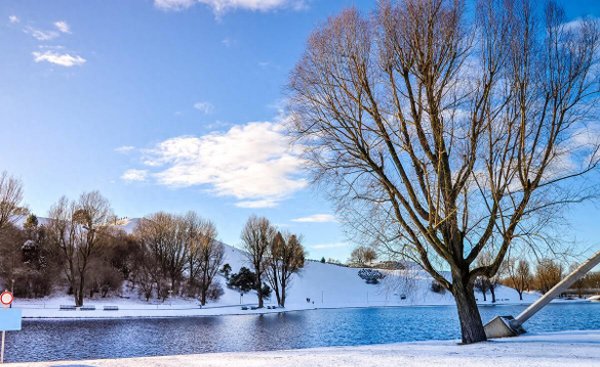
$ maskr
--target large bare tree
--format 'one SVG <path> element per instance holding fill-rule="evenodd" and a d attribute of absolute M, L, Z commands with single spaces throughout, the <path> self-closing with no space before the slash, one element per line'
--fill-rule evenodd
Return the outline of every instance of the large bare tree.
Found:
<path fill-rule="evenodd" d="M 455 296 L 464 344 L 486 340 L 473 289 L 475 278 L 495 276 L 509 248 L 540 234 L 561 207 L 591 197 L 593 180 L 586 181 L 586 174 L 596 172 L 598 157 L 597 121 L 598 77 L 596 59 L 600 42 L 597 22 L 590 18 L 567 23 L 563 11 L 552 2 L 542 9 L 526 1 L 477 1 L 475 12 L 467 12 L 461 0 L 408 0 L 396 2 L 382 1 L 372 16 L 364 16 L 352 8 L 328 20 L 311 35 L 306 50 L 292 74 L 290 84 L 291 130 L 304 147 L 316 181 L 328 188 L 343 218 L 352 228 L 375 239 L 391 253 L 413 259 Z M 493 261 L 483 267 L 475 264 L 482 251 L 493 253 Z"/>
<path fill-rule="evenodd" d="M 254 290 L 256 290 L 258 299 L 258 308 L 264 307 L 264 297 L 262 287 L 263 278 L 267 264 L 267 255 L 269 247 L 276 235 L 276 231 L 267 218 L 259 217 L 253 215 L 248 220 L 241 234 L 242 245 L 247 257 L 253 268 L 256 277 Z"/>
<path fill-rule="evenodd" d="M 92 191 L 81 195 L 77 201 L 70 201 L 65 197 L 60 198 L 58 202 L 52 206 L 49 212 L 50 221 L 48 230 L 50 240 L 59 251 L 64 261 L 64 271 L 74 297 L 76 307 L 84 304 L 84 292 L 90 263 L 98 252 L 104 233 L 109 227 L 109 221 L 112 216 L 112 210 L 108 201 L 97 191 Z"/>

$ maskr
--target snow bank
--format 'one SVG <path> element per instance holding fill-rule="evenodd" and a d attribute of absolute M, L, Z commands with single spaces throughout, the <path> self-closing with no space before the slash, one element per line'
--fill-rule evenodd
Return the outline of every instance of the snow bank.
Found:
<path fill-rule="evenodd" d="M 12 367 L 73 366 L 100 367 L 178 367 L 182 366 L 241 367 L 272 367 L 321 366 L 325 367 L 362 366 L 382 367 L 397 366 L 409 367 L 424 366 L 456 366 L 467 367 L 484 366 L 513 367 L 525 366 L 530 367 L 577 366 L 584 367 L 599 366 L 600 330 L 594 331 L 550 333 L 497 340 L 473 345 L 461 346 L 455 341 L 409 343 L 354 347 L 339 347 L 269 352 L 231 353 L 155 357 L 66 362 L 16 363 Z"/>

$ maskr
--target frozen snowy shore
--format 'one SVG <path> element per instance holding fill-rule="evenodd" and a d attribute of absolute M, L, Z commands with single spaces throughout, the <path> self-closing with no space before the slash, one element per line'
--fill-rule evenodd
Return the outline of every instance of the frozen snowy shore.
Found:
<path fill-rule="evenodd" d="M 497 340 L 473 345 L 461 346 L 454 341 L 406 343 L 352 347 L 336 347 L 311 349 L 265 352 L 237 353 L 224 353 L 136 358 L 81 361 L 70 361 L 8 364 L 13 367 L 29 366 L 34 367 L 50 366 L 73 367 L 178 367 L 182 366 L 243 367 L 342 366 L 370 366 L 375 367 L 402 366 L 406 367 L 419 366 L 459 366 L 463 367 L 482 366 L 497 366 L 516 367 L 520 366 L 537 367 L 560 366 L 600 366 L 600 330 L 593 331 L 576 331 L 530 335 L 514 338 Z"/>

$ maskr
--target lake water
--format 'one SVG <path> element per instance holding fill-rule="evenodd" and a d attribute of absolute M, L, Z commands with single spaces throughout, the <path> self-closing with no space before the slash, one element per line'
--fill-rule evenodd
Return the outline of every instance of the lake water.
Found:
<path fill-rule="evenodd" d="M 415 307 L 315 310 L 263 315 L 149 319 L 81 320 L 54 320 L 24 321 L 22 332 L 8 332 L 6 342 L 7 350 L 6 361 L 32 361 L 150 356 L 235 351 L 252 351 L 375 344 L 438 339 L 459 339 L 459 326 L 455 307 Z M 524 325 L 528 333 L 569 330 L 600 329 L 600 303 L 550 304 Z M 523 310 L 523 306 L 485 306 L 480 308 L 484 323 L 497 315 L 516 315 Z"/>

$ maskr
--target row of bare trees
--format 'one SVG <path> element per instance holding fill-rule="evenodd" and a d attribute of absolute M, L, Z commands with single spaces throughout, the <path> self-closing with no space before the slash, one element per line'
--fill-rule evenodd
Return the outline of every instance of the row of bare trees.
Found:
<path fill-rule="evenodd" d="M 284 308 L 286 299 L 286 294 L 291 284 L 291 276 L 297 273 L 304 267 L 305 257 L 305 251 L 298 236 L 288 232 L 278 230 L 268 219 L 263 217 L 251 216 L 248 220 L 241 234 L 242 244 L 247 256 L 247 260 L 252 266 L 255 276 L 254 288 L 257 293 L 259 309 L 264 307 L 264 301 L 263 282 L 266 280 L 275 293 L 278 305 Z"/>
<path fill-rule="evenodd" d="M 541 293 L 546 293 L 563 279 L 568 274 L 567 270 L 572 271 L 579 265 L 571 262 L 570 266 L 564 261 L 548 258 L 543 258 L 535 262 L 535 268 L 527 259 L 521 258 L 509 258 L 503 264 L 501 268 L 495 277 L 491 279 L 481 277 L 476 280 L 475 287 L 483 296 L 486 301 L 486 293 L 489 291 L 492 297 L 492 302 L 495 302 L 495 289 L 499 283 L 512 288 L 518 293 L 520 300 L 523 300 L 523 294 L 527 291 L 537 291 Z M 581 297 L 581 291 L 585 289 L 594 289 L 600 287 L 600 278 L 597 273 L 592 272 L 588 274 L 573 285 L 572 289 L 576 290 Z"/>
<path fill-rule="evenodd" d="M 0 176 L 0 277 L 6 287 L 15 290 L 16 295 L 24 297 L 37 297 L 49 295 L 55 287 L 65 285 L 68 293 L 72 294 L 76 305 L 81 307 L 86 297 L 99 293 L 105 296 L 110 292 L 120 293 L 125 280 L 147 300 L 154 296 L 163 300 L 172 295 L 184 295 L 198 298 L 202 304 L 221 295 L 223 291 L 214 279 L 225 255 L 223 246 L 217 239 L 218 234 L 214 224 L 193 212 L 182 215 L 159 212 L 140 219 L 132 233 L 126 233 L 118 226 L 109 201 L 97 191 L 84 193 L 74 200 L 62 197 L 50 209 L 47 218 L 39 219 L 33 214 L 26 216 L 27 211 L 22 207 L 22 182 L 3 172 Z"/>

